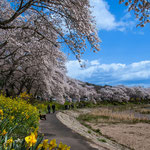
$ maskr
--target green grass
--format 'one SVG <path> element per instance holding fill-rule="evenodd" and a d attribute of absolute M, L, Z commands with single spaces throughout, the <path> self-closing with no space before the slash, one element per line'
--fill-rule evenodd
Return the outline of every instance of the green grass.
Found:
<path fill-rule="evenodd" d="M 148 100 L 133 100 L 128 102 L 124 102 L 110 101 L 104 100 L 100 102 L 97 102 L 97 104 L 95 104 L 91 101 L 84 101 L 73 103 L 74 105 L 74 109 L 81 108 L 90 108 L 101 107 L 105 107 L 120 111 L 123 111 L 127 109 L 131 109 L 131 110 L 135 108 L 136 107 L 142 107 L 146 104 L 150 103 L 150 101 Z M 44 104 L 47 107 L 48 104 L 53 105 L 51 104 L 55 104 L 56 108 L 56 112 L 58 110 L 64 110 L 65 106 L 65 105 L 69 105 L 71 104 L 70 102 L 66 102 L 63 104 L 57 103 L 59 102 L 53 102 L 55 101 L 51 102 L 41 101 L 34 99 L 34 101 L 32 101 L 32 104 L 36 106 L 36 105 L 40 104 Z M 42 110 L 42 111 L 46 113 L 48 111 L 46 109 Z"/>
<path fill-rule="evenodd" d="M 88 133 L 91 134 L 91 132 L 92 131 L 88 130 Z"/>
<path fill-rule="evenodd" d="M 98 141 L 106 143 L 107 141 L 104 139 L 99 139 L 98 137 Z"/>
<path fill-rule="evenodd" d="M 65 103 L 64 105 L 57 102 L 49 102 L 39 101 L 35 101 L 35 103 L 33 105 L 35 106 L 44 114 L 48 113 L 47 107 L 48 105 L 53 106 L 51 105 L 55 104 L 55 107 L 56 111 L 60 110 L 64 110 L 65 106 Z M 52 111 L 52 108 L 51 109 Z"/>
<path fill-rule="evenodd" d="M 101 134 L 101 133 L 100 129 L 93 129 L 93 131 L 95 131 L 97 133 Z"/>
<path fill-rule="evenodd" d="M 80 121 L 93 122 L 98 122 L 98 119 L 106 119 L 107 120 L 111 117 L 107 116 L 98 116 L 90 114 L 80 114 L 82 115 L 78 115 L 80 116 L 76 119 Z"/>
<path fill-rule="evenodd" d="M 101 131 L 99 130 L 101 129 L 94 129 L 89 125 L 82 121 L 80 121 L 80 123 L 89 129 L 91 129 L 87 131 L 90 131 L 91 130 L 99 134 L 100 135 L 102 135 Z"/>

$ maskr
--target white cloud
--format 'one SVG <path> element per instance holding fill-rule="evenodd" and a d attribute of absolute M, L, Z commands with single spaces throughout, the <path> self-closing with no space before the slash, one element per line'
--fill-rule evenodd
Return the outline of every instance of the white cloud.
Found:
<path fill-rule="evenodd" d="M 124 73 L 121 77 L 122 80 L 129 80 L 144 79 L 150 79 L 150 70 L 147 68 L 150 68 L 150 61 L 142 61 L 140 62 L 136 62 L 129 65 L 128 65 L 126 69 L 128 71 L 124 72 Z"/>
<path fill-rule="evenodd" d="M 92 5 L 93 7 L 91 8 L 93 15 L 94 17 L 95 15 L 96 25 L 97 23 L 97 27 L 100 31 L 101 29 L 108 30 L 112 30 L 116 29 L 120 31 L 124 31 L 127 27 L 129 28 L 133 28 L 131 27 L 135 26 L 135 22 L 133 21 L 129 21 L 129 18 L 131 18 L 131 16 L 127 11 L 125 15 L 126 16 L 124 16 L 119 20 L 121 21 L 116 21 L 116 19 L 114 15 L 110 12 L 108 3 L 104 0 L 90 0 L 91 7 Z"/>
<path fill-rule="evenodd" d="M 136 62 L 131 64 L 132 67 L 135 68 L 144 67 L 150 64 L 150 61 L 143 61 L 139 62 Z"/>
<path fill-rule="evenodd" d="M 118 63 L 116 64 L 117 63 L 113 63 L 111 64 L 103 64 L 99 65 L 98 69 L 99 68 L 100 69 L 104 69 L 102 70 L 108 72 L 111 71 L 116 71 L 125 67 L 127 65 Z"/>
<path fill-rule="evenodd" d="M 98 60 L 94 60 L 90 62 L 92 66 L 93 65 L 99 65 L 99 61 Z"/>
<path fill-rule="evenodd" d="M 98 84 L 108 84 L 112 85 L 123 84 L 129 85 L 134 83 L 135 84 L 145 84 L 145 85 L 150 83 L 145 83 L 146 79 L 148 81 L 150 81 L 150 70 L 147 68 L 150 68 L 150 63 L 149 59 L 148 61 L 135 62 L 131 64 L 127 65 L 127 64 L 116 63 L 108 64 L 101 64 L 98 60 L 94 60 L 89 62 L 87 62 L 87 67 L 85 68 L 81 68 L 77 60 L 71 60 L 73 61 L 69 61 L 66 65 L 68 70 L 68 76 L 78 79 L 83 81 L 90 82 Z"/>
<path fill-rule="evenodd" d="M 95 70 L 97 68 L 95 66 L 91 66 L 85 69 L 86 68 L 81 68 L 80 64 L 79 64 L 78 60 L 73 60 L 75 61 L 70 61 L 66 63 L 66 66 L 68 71 L 68 75 L 73 78 L 80 78 L 82 80 L 84 78 L 90 78 Z M 85 61 L 82 60 L 83 64 Z"/>

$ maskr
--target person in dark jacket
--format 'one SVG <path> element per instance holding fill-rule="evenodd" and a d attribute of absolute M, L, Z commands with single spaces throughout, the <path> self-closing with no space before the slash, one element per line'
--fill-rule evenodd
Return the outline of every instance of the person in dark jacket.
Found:
<path fill-rule="evenodd" d="M 69 109 L 68 108 L 68 105 L 65 105 L 65 110 Z"/>
<path fill-rule="evenodd" d="M 74 109 L 74 104 L 71 104 L 71 108 Z"/>
<path fill-rule="evenodd" d="M 55 104 L 53 104 L 52 107 L 53 113 L 55 113 Z"/>
<path fill-rule="evenodd" d="M 6 97 L 10 97 L 10 93 L 9 93 L 8 89 L 4 90 L 6 91 Z"/>
<path fill-rule="evenodd" d="M 50 105 L 48 105 L 47 108 L 49 115 L 51 111 Z"/>

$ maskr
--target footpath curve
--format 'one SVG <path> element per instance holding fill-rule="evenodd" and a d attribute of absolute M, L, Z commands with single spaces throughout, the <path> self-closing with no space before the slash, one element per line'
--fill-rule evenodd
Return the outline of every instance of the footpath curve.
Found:
<path fill-rule="evenodd" d="M 97 150 L 96 148 L 92 148 L 88 143 L 88 140 L 84 137 L 80 135 L 79 134 L 74 132 L 74 131 L 67 127 L 63 124 L 57 119 L 56 114 L 47 114 L 47 120 L 41 120 L 40 123 L 40 133 L 44 134 L 44 139 L 50 139 L 48 140 L 56 139 L 57 143 L 62 142 L 64 144 L 68 144 L 66 145 L 71 146 L 71 150 Z"/>

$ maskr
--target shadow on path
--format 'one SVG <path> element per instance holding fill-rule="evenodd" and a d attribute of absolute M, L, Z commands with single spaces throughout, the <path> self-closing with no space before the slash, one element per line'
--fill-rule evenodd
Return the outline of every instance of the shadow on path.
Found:
<path fill-rule="evenodd" d="M 47 114 L 47 120 L 41 120 L 40 123 L 40 132 L 44 134 L 44 138 L 47 139 L 51 140 L 55 138 L 57 142 L 57 145 L 60 141 L 61 142 L 64 144 L 68 144 L 66 145 L 71 146 L 71 150 L 97 150 L 97 149 L 90 147 L 91 146 L 87 143 L 87 139 L 80 135 L 76 133 L 67 127 L 63 124 L 56 118 L 56 114 Z"/>

